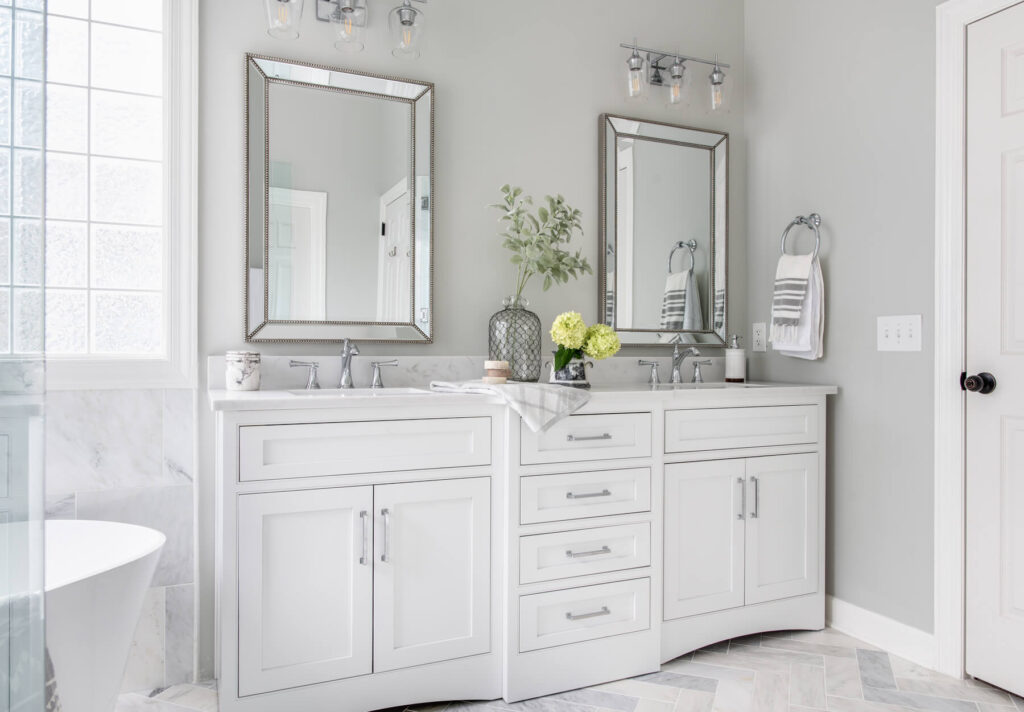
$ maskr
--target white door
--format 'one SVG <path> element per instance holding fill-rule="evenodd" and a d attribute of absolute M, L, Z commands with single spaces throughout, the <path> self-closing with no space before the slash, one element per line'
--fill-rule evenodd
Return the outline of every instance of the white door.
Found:
<path fill-rule="evenodd" d="M 747 605 L 817 592 L 819 579 L 819 471 L 817 454 L 791 455 L 751 458 L 746 461 L 746 590 L 745 601 Z"/>
<path fill-rule="evenodd" d="M 267 260 L 269 272 L 269 320 L 326 320 L 326 227 L 327 193 L 271 187 L 269 191 L 268 253 Z"/>
<path fill-rule="evenodd" d="M 743 459 L 667 465 L 665 469 L 665 544 L 664 619 L 669 620 L 744 605 L 744 543 L 743 496 L 745 468 Z"/>
<path fill-rule="evenodd" d="M 467 479 L 382 485 L 375 488 L 376 555 L 374 571 L 374 672 L 379 672 L 488 652 L 490 648 L 490 478 Z"/>
<path fill-rule="evenodd" d="M 380 198 L 380 214 L 382 229 L 378 250 L 377 313 L 377 321 L 394 322 L 411 322 L 411 305 L 412 253 L 410 195 L 407 180 L 402 180 Z"/>
<path fill-rule="evenodd" d="M 238 613 L 239 695 L 244 696 L 371 673 L 372 657 L 372 487 L 355 487 L 307 491 L 240 495 L 238 507 L 238 563 L 239 609 Z"/>
<path fill-rule="evenodd" d="M 966 572 L 966 667 L 969 674 L 1024 696 L 1024 5 L 1017 5 L 970 25 L 968 32 L 967 152 L 967 313 L 966 366 L 969 374 L 992 373 L 998 387 L 988 395 L 978 392 L 966 394 L 966 497 L 967 501 Z"/>

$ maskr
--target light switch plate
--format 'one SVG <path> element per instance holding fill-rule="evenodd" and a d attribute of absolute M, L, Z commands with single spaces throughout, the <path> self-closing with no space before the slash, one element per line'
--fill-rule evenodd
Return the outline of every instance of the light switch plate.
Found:
<path fill-rule="evenodd" d="M 756 352 L 765 352 L 767 343 L 766 336 L 766 324 L 762 322 L 752 324 L 752 350 Z"/>
<path fill-rule="evenodd" d="M 877 320 L 877 351 L 922 351 L 922 315 L 904 315 L 902 316 L 879 316 Z"/>

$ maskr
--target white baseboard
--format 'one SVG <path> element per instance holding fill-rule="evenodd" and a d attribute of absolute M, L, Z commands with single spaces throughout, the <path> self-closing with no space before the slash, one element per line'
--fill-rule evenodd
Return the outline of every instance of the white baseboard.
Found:
<path fill-rule="evenodd" d="M 930 669 L 936 669 L 936 643 L 933 635 L 828 595 L 826 599 L 826 623 L 839 631 L 915 663 Z"/>

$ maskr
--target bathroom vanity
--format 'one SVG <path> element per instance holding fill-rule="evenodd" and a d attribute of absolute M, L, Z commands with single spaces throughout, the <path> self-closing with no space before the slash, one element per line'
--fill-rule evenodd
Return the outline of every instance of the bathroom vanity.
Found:
<path fill-rule="evenodd" d="M 656 671 L 662 662 L 716 641 L 764 630 L 824 627 L 825 401 L 834 387 L 711 384 L 596 389 L 588 406 L 542 433 L 529 431 L 514 412 L 490 396 L 433 394 L 425 391 L 209 393 L 217 424 L 217 656 L 222 710 L 355 712 L 429 701 L 502 698 L 514 701 Z"/>

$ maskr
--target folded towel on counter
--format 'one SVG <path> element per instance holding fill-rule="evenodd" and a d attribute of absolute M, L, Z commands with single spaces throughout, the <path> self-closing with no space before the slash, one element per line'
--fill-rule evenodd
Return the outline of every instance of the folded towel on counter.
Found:
<path fill-rule="evenodd" d="M 770 339 L 774 350 L 788 356 L 812 360 L 821 358 L 823 354 L 824 314 L 824 288 L 820 263 L 814 255 L 784 255 L 780 258 L 777 270 L 773 300 Z"/>
<path fill-rule="evenodd" d="M 691 271 L 685 271 L 669 273 L 666 280 L 663 296 L 661 315 L 661 328 L 668 330 L 684 330 L 684 322 L 686 315 L 687 285 L 690 280 Z"/>
<path fill-rule="evenodd" d="M 522 417 L 524 423 L 534 432 L 543 432 L 555 423 L 577 411 L 589 401 L 591 395 L 586 390 L 549 384 L 531 383 L 486 384 L 479 380 L 457 382 L 434 381 L 429 385 L 432 391 L 446 393 L 470 393 L 494 395 L 499 397 Z"/>

